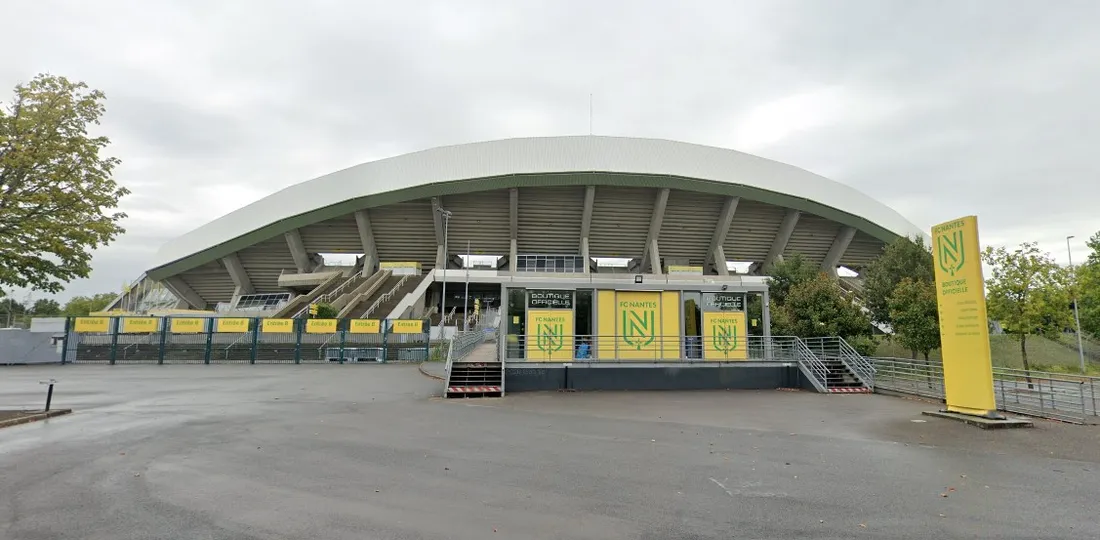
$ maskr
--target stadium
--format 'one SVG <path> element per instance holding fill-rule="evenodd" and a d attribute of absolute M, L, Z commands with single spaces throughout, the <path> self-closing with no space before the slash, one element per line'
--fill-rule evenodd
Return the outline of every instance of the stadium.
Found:
<path fill-rule="evenodd" d="M 393 331 L 394 321 L 420 321 L 424 341 L 451 339 L 450 356 L 499 364 L 499 383 L 456 387 L 498 388 L 507 376 L 513 389 L 575 385 L 599 387 L 711 387 L 700 375 L 641 374 L 644 367 L 679 362 L 677 374 L 691 367 L 743 370 L 735 377 L 745 386 L 790 384 L 791 376 L 819 390 L 847 382 L 864 389 L 859 359 L 842 343 L 814 348 L 769 335 L 769 301 L 764 271 L 796 252 L 834 276 L 846 269 L 837 285 L 858 289 L 858 273 L 895 237 L 926 235 L 894 210 L 851 188 L 796 167 L 731 150 L 663 140 L 591 136 L 501 140 L 437 148 L 366 163 L 289 187 L 204 225 L 164 245 L 145 274 L 109 307 L 118 314 L 169 316 L 155 326 L 162 335 L 161 358 L 179 317 L 206 318 L 207 352 L 233 320 L 249 319 L 244 331 L 256 334 L 253 345 L 284 321 L 288 332 L 297 332 L 295 361 L 313 333 L 305 321 L 319 304 L 332 307 L 332 332 L 353 335 L 353 327 Z M 126 338 L 123 321 L 94 321 L 104 333 Z M 593 368 L 565 383 L 569 365 Z M 759 319 L 748 317 L 748 305 L 759 301 Z M 318 346 L 317 358 L 333 357 Z M 790 369 L 775 370 L 780 357 Z"/>

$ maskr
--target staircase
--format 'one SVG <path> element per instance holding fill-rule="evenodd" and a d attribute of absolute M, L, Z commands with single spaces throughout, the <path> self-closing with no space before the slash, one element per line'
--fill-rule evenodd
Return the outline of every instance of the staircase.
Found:
<path fill-rule="evenodd" d="M 800 368 L 820 392 L 833 393 L 869 393 L 873 391 L 874 383 L 874 368 L 870 361 L 861 355 L 841 337 L 818 337 L 799 340 L 805 345 L 802 354 L 806 359 L 800 359 Z"/>
<path fill-rule="evenodd" d="M 341 274 L 334 274 L 316 287 L 308 294 L 300 295 L 294 298 L 275 313 L 271 315 L 271 318 L 296 318 L 302 316 L 307 310 L 309 305 L 326 294 L 340 287 L 343 280 Z"/>
<path fill-rule="evenodd" d="M 404 297 L 419 285 L 420 281 L 416 276 L 403 275 L 399 276 L 392 276 L 390 280 L 379 289 L 382 293 L 369 306 L 359 318 L 366 318 L 370 317 L 379 318 L 387 317 L 390 312 L 395 309 Z M 399 278 L 395 282 L 392 278 Z"/>
<path fill-rule="evenodd" d="M 333 306 L 339 309 L 337 318 L 355 317 L 375 299 L 386 291 L 393 284 L 402 276 L 393 276 L 391 270 L 381 270 L 364 281 L 353 290 L 341 296 Z"/>
<path fill-rule="evenodd" d="M 470 398 L 477 397 L 502 397 L 504 393 L 504 384 L 503 375 L 504 363 L 500 361 L 498 346 L 491 329 L 487 334 L 486 329 L 477 329 L 472 331 L 460 333 L 451 340 L 448 350 L 448 373 L 444 395 L 449 398 L 460 397 Z"/>

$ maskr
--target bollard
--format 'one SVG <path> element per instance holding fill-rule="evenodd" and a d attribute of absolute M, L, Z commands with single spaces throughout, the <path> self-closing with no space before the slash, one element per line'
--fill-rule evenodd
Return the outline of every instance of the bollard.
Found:
<path fill-rule="evenodd" d="M 53 391 L 56 380 L 54 379 L 51 379 L 43 381 L 39 381 L 39 383 L 44 385 L 48 385 L 47 397 L 44 411 L 48 412 L 50 409 L 52 398 Z"/>

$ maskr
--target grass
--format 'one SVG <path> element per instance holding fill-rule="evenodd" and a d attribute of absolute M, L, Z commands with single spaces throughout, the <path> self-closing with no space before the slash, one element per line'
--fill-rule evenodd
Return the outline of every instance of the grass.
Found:
<path fill-rule="evenodd" d="M 1029 363 L 1033 370 L 1072 374 L 1080 373 L 1076 337 L 1072 334 L 1064 334 L 1056 340 L 1034 336 L 1028 336 L 1027 343 Z M 1022 369 L 1023 365 L 1017 337 L 1009 335 L 990 335 L 990 342 L 993 366 Z M 1088 339 L 1084 344 L 1087 374 L 1100 375 L 1100 343 Z M 891 340 L 882 339 L 876 352 L 876 356 L 910 358 L 910 352 Z M 935 350 L 929 357 L 935 360 L 942 360 L 941 351 Z"/>

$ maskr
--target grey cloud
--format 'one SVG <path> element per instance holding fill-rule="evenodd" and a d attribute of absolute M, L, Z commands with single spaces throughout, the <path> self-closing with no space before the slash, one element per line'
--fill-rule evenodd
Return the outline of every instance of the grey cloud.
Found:
<path fill-rule="evenodd" d="M 1100 93 L 1100 67 L 1095 62 L 1100 3 L 1083 0 L 1052 3 L 1032 1 L 908 2 L 903 0 L 735 2 L 428 1 L 412 3 L 319 1 L 308 6 L 286 0 L 111 2 L 44 1 L 19 3 L 21 24 L 0 36 L 0 49 L 26 51 L 0 66 L 0 90 L 45 69 L 82 79 L 109 92 L 108 114 L 102 129 L 116 141 L 112 152 L 125 160 L 116 177 L 135 191 L 126 201 L 128 235 L 96 254 L 93 278 L 71 285 L 72 294 L 97 292 L 138 274 L 161 242 L 281 187 L 361 162 L 440 145 L 506 137 L 588 133 L 588 95 L 593 93 L 595 133 L 666 138 L 722 146 L 736 145 L 756 107 L 790 96 L 830 87 L 852 104 L 823 121 L 748 150 L 830 176 L 892 205 L 921 227 L 964 214 L 979 214 L 987 242 L 1035 241 L 1062 258 L 1067 233 L 1083 239 L 1100 227 L 1092 202 L 1100 198 L 1100 171 L 1092 154 L 1100 115 L 1091 104 Z"/>

